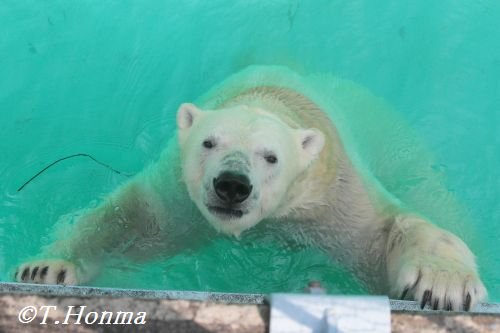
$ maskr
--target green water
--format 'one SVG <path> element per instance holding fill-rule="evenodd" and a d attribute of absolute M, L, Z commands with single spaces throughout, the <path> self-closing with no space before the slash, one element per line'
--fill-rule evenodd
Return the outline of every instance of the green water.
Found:
<path fill-rule="evenodd" d="M 393 193 L 463 238 L 475 253 L 491 301 L 500 301 L 500 147 L 500 40 L 497 26 L 500 19 L 499 1 L 421 1 L 410 4 L 398 1 L 198 1 L 4 1 L 0 2 L 0 234 L 0 280 L 8 282 L 12 267 L 50 241 L 54 224 L 60 216 L 97 203 L 99 199 L 126 179 L 86 159 L 73 159 L 51 169 L 19 194 L 16 189 L 43 166 L 61 157 L 80 152 L 90 153 L 121 171 L 136 173 L 156 157 L 174 131 L 176 107 L 182 102 L 193 101 L 223 79 L 249 65 L 283 65 L 303 74 L 324 73 L 340 79 L 311 77 L 309 86 L 322 92 L 334 87 L 326 103 L 339 107 L 335 117 L 344 127 L 357 159 L 376 169 L 376 174 Z M 156 258 L 153 262 L 131 263 L 121 258 L 111 259 L 93 285 L 134 288 L 208 290 L 244 292 L 298 291 L 310 280 L 322 280 L 331 292 L 363 293 L 366 289 L 316 249 L 282 244 L 259 227 L 240 240 L 220 236 L 202 248 L 184 252 L 170 259 Z M 393 133 L 398 143 L 389 147 L 398 154 L 395 165 L 374 165 L 375 154 L 386 153 L 384 143 L 390 142 L 387 133 Z M 400 117 L 414 133 L 405 136 L 387 119 Z M 439 188 L 447 188 L 454 198 L 447 197 Z M 459 205 L 461 211 L 449 211 Z"/>

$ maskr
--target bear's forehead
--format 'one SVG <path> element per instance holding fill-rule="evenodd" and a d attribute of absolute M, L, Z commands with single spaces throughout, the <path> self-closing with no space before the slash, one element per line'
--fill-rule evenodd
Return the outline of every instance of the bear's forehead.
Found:
<path fill-rule="evenodd" d="M 289 127 L 277 117 L 264 110 L 253 108 L 243 107 L 241 108 L 234 108 L 211 112 L 210 116 L 206 120 L 206 125 L 210 128 L 224 130 L 232 129 L 236 131 L 243 131 L 247 130 L 252 132 L 257 131 L 261 132 L 267 130 L 280 131 Z"/>
<path fill-rule="evenodd" d="M 220 137 L 227 140 L 235 140 L 240 137 L 243 141 L 247 140 L 252 141 L 263 141 L 281 138 L 287 140 L 289 135 L 288 130 L 279 124 L 268 119 L 251 119 L 253 120 L 243 121 L 236 120 L 223 123 L 217 123 L 207 128 L 207 133 L 216 137 Z"/>

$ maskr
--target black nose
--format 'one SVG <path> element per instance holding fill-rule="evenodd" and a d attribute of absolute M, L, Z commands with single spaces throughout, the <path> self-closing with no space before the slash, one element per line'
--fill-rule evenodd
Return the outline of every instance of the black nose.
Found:
<path fill-rule="evenodd" d="M 213 184 L 215 191 L 217 195 L 223 202 L 228 204 L 239 203 L 243 202 L 244 200 L 248 198 L 252 190 L 248 177 L 244 175 L 230 172 L 223 172 L 218 177 L 213 179 Z"/>

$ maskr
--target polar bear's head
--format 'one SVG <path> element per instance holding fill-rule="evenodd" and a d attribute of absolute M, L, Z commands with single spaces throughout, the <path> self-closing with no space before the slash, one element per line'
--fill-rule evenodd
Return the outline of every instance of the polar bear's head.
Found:
<path fill-rule="evenodd" d="M 191 104 L 181 104 L 177 114 L 177 120 L 183 175 L 190 196 L 205 217 L 216 229 L 229 234 L 238 235 L 244 230 L 253 226 L 266 217 L 271 217 L 285 198 L 288 189 L 297 176 L 319 155 L 324 145 L 324 136 L 318 129 L 293 129 L 273 114 L 264 110 L 243 105 L 214 111 L 204 111 Z"/>

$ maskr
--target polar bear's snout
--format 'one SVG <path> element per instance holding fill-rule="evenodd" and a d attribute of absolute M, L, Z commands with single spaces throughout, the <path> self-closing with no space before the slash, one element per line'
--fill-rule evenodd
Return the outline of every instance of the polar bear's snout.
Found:
<path fill-rule="evenodd" d="M 222 173 L 217 177 L 213 179 L 213 186 L 216 194 L 219 199 L 225 204 L 230 205 L 237 204 L 241 203 L 247 199 L 252 191 L 253 187 L 250 183 L 249 179 L 246 175 L 238 173 L 226 171 Z"/>
<path fill-rule="evenodd" d="M 253 187 L 248 177 L 244 174 L 232 171 L 223 171 L 216 177 L 212 181 L 214 195 L 209 197 L 212 198 L 207 205 L 208 210 L 217 217 L 222 220 L 232 219 L 236 218 L 239 219 L 248 213 L 248 204 L 247 200 L 252 192 Z"/>

